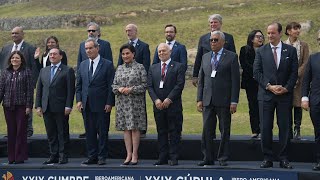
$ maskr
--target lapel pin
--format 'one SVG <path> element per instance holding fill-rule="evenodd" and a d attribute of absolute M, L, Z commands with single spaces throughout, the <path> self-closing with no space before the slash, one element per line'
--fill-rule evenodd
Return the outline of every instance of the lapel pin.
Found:
<path fill-rule="evenodd" d="M 287 50 L 288 49 L 284 49 L 283 52 L 286 52 Z"/>

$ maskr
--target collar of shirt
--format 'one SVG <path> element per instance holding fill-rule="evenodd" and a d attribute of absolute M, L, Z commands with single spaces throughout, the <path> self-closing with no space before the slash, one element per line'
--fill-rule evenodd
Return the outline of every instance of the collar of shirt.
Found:
<path fill-rule="evenodd" d="M 213 52 L 212 50 L 212 61 L 215 55 L 216 54 L 217 54 L 217 61 L 219 61 L 222 54 L 224 48 L 221 48 L 217 53 Z"/>
<path fill-rule="evenodd" d="M 100 55 L 99 55 L 94 59 L 93 60 L 94 64 L 93 65 L 93 72 L 94 74 L 95 70 L 99 63 L 100 59 Z M 89 58 L 89 64 L 88 68 L 90 71 L 90 65 L 92 60 Z"/>
<path fill-rule="evenodd" d="M 61 64 L 61 60 L 59 63 L 55 65 L 53 64 L 52 63 L 50 67 L 53 68 L 51 67 L 56 66 L 56 68 L 54 70 L 54 75 L 56 73 Z"/>
<path fill-rule="evenodd" d="M 22 45 L 24 41 L 23 39 L 19 44 L 15 44 L 14 42 L 12 50 L 13 52 L 15 50 L 15 46 L 18 45 L 17 50 L 19 50 L 20 52 L 21 48 Z"/>
<path fill-rule="evenodd" d="M 168 43 L 169 43 L 169 41 L 166 40 L 166 44 L 168 44 L 170 47 L 172 49 L 174 44 L 175 44 L 176 41 L 174 40 L 170 41 L 170 42 L 170 46 Z"/>
<path fill-rule="evenodd" d="M 270 43 L 270 45 L 273 53 L 273 48 L 276 47 L 277 47 L 276 51 L 277 55 L 277 67 L 279 67 L 281 56 L 282 44 L 281 40 L 278 45 L 275 46 Z"/>
<path fill-rule="evenodd" d="M 134 39 L 133 41 L 131 40 L 129 40 L 129 44 L 132 42 L 134 42 L 133 46 L 136 46 L 138 39 L 139 38 Z"/>

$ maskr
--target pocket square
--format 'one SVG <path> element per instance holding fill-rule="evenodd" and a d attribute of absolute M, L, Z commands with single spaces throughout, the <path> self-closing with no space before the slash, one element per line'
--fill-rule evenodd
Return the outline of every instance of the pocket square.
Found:
<path fill-rule="evenodd" d="M 288 49 L 283 49 L 283 52 L 286 52 L 287 50 Z"/>

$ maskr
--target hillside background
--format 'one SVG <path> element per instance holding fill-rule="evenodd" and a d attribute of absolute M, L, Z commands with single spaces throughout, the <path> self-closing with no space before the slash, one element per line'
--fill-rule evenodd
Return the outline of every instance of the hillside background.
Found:
<path fill-rule="evenodd" d="M 86 24 L 92 20 L 101 24 L 102 39 L 106 39 L 111 43 L 114 61 L 117 62 L 119 51 L 119 47 L 127 41 L 123 26 L 129 23 L 134 23 L 138 25 L 139 38 L 150 45 L 151 59 L 153 58 L 155 48 L 159 43 L 164 41 L 164 26 L 169 23 L 176 24 L 178 33 L 176 39 L 187 47 L 189 56 L 189 64 L 193 64 L 199 37 L 209 31 L 207 18 L 209 14 L 220 13 L 223 17 L 223 26 L 222 30 L 233 35 L 235 40 L 238 54 L 241 46 L 245 45 L 248 33 L 254 29 L 260 29 L 265 33 L 266 25 L 274 21 L 280 22 L 285 28 L 286 24 L 292 21 L 296 21 L 306 25 L 300 39 L 307 42 L 312 52 L 320 51 L 316 41 L 317 33 L 320 28 L 320 0 L 314 0 L 189 0 L 164 0 L 160 1 L 154 0 L 56 0 L 0 0 L 0 47 L 7 43 L 11 43 L 10 30 L 15 26 L 25 26 L 25 40 L 44 50 L 44 39 L 51 35 L 57 36 L 60 42 L 60 47 L 67 52 L 69 65 L 75 66 L 80 42 L 87 39 Z M 201 114 L 196 112 L 195 103 L 195 96 L 196 90 L 188 80 L 184 93 L 184 113 L 185 117 L 184 128 L 185 133 L 201 133 Z M 238 112 L 233 117 L 232 134 L 251 134 L 249 129 L 248 110 L 245 96 L 242 90 Z M 78 112 L 73 112 L 71 122 L 75 124 L 70 132 L 77 133 L 82 131 L 82 120 Z M 308 114 L 304 113 L 303 125 L 305 129 L 301 130 L 303 134 L 312 134 L 312 128 Z M 150 132 L 155 133 L 151 104 L 148 100 L 148 116 L 150 127 Z M 41 119 L 36 118 L 36 133 L 44 133 L 43 123 Z M 6 129 L 2 110 L 0 110 L 0 134 L 5 133 Z M 114 125 L 109 128 L 114 132 Z M 284 34 L 283 39 L 287 39 Z"/>

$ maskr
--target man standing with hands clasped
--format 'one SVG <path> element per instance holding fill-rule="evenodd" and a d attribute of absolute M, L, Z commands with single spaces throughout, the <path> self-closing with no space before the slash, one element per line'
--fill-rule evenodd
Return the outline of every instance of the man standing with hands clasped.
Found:
<path fill-rule="evenodd" d="M 291 46 L 281 42 L 282 30 L 282 25 L 278 23 L 273 23 L 267 26 L 267 35 L 269 42 L 257 50 L 253 68 L 254 79 L 256 79 L 259 84 L 258 96 L 261 127 L 261 143 L 264 159 L 260 166 L 262 168 L 268 168 L 273 167 L 273 154 L 272 150 L 273 136 L 274 112 L 277 111 L 277 124 L 279 128 L 279 138 L 280 150 L 278 156 L 281 168 L 291 169 L 292 167 L 287 159 L 288 155 L 288 146 L 290 142 L 289 135 L 289 113 L 291 113 L 293 91 L 298 75 L 298 61 L 296 49 Z"/>
<path fill-rule="evenodd" d="M 237 109 L 237 104 L 239 99 L 240 85 L 240 76 L 238 58 L 237 54 L 224 48 L 225 36 L 223 32 L 219 31 L 213 31 L 210 37 L 211 51 L 203 55 L 199 75 L 199 80 L 197 96 L 197 108 L 203 115 L 203 128 L 201 145 L 201 149 L 204 157 L 202 161 L 198 163 L 198 166 L 214 165 L 214 145 L 213 141 L 215 136 L 215 129 L 217 121 L 217 116 L 219 119 L 219 124 L 221 135 L 221 140 L 217 157 L 220 166 L 228 166 L 227 162 L 229 155 L 230 128 L 231 124 L 231 114 L 235 113 Z"/>

